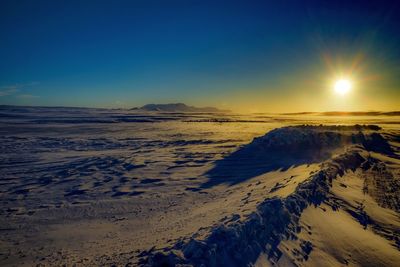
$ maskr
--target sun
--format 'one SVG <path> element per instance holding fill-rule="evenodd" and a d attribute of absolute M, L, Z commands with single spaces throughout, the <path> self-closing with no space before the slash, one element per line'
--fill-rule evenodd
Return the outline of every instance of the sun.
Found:
<path fill-rule="evenodd" d="M 343 95 L 347 94 L 350 90 L 352 86 L 350 81 L 346 79 L 340 79 L 336 81 L 334 87 L 335 92 L 341 95 Z"/>

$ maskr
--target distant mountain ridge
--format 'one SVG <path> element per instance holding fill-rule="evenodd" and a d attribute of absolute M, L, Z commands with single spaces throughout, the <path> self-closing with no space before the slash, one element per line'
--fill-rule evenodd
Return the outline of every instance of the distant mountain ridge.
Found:
<path fill-rule="evenodd" d="M 326 112 L 304 112 L 284 113 L 279 114 L 282 115 L 313 115 L 334 116 L 377 116 L 381 115 L 390 116 L 400 116 L 400 111 L 390 111 L 386 112 L 378 111 L 328 111 Z"/>
<path fill-rule="evenodd" d="M 221 110 L 217 108 L 213 107 L 199 107 L 189 106 L 183 103 L 171 103 L 169 104 L 147 104 L 139 108 L 133 108 L 132 110 L 154 111 L 163 112 L 227 112 L 227 110 Z"/>

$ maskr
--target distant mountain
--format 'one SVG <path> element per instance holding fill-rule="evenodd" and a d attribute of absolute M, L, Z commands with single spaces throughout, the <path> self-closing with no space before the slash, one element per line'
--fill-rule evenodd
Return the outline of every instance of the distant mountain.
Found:
<path fill-rule="evenodd" d="M 382 111 L 365 111 L 367 112 L 361 111 L 348 112 L 346 111 L 331 111 L 327 112 L 307 112 L 287 113 L 282 113 L 279 115 L 313 115 L 334 116 L 400 116 L 400 111 L 380 112 Z"/>
<path fill-rule="evenodd" d="M 221 110 L 214 107 L 199 107 L 189 106 L 183 103 L 171 103 L 169 104 L 148 104 L 143 106 L 139 108 L 133 108 L 132 110 L 154 111 L 163 112 L 227 112 L 227 110 Z"/>

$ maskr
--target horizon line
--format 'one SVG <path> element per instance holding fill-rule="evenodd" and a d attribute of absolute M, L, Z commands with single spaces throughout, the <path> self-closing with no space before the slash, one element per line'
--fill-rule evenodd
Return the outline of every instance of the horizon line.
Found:
<path fill-rule="evenodd" d="M 241 112 L 229 110 L 221 110 L 221 112 L 209 112 L 212 113 L 236 113 L 259 114 L 264 114 L 287 115 L 309 115 L 313 114 L 344 113 L 343 115 L 350 114 L 350 113 L 354 114 L 361 113 L 380 113 L 384 114 L 391 113 L 399 113 L 400 116 L 400 110 L 386 110 L 388 111 L 380 110 L 370 110 L 364 111 L 360 110 L 354 111 L 338 110 L 316 111 L 309 111 L 287 112 L 272 112 L 268 111 L 262 112 Z M 66 106 L 62 105 L 58 106 L 48 105 L 20 105 L 0 104 L 0 107 L 14 107 L 37 108 L 63 108 L 86 109 L 91 109 L 114 110 L 131 110 L 139 107 L 124 108 L 122 107 L 109 108 L 105 107 L 95 107 L 73 106 Z M 206 108 L 219 108 L 211 106 L 203 106 Z M 176 104 L 182 102 L 177 102 L 175 103 L 165 103 L 168 104 Z M 186 112 L 189 113 L 197 113 L 195 112 Z M 167 113 L 169 111 L 162 111 Z M 162 103 L 157 105 L 163 105 Z M 154 112 L 153 110 L 148 112 Z M 196 105 L 192 107 L 197 107 Z"/>

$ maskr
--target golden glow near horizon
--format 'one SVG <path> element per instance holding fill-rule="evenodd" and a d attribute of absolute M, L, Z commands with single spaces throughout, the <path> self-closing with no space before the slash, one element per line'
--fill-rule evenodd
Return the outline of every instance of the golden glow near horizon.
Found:
<path fill-rule="evenodd" d="M 352 86 L 350 81 L 346 79 L 340 79 L 336 81 L 334 87 L 335 92 L 341 95 L 343 95 L 347 94 L 350 90 Z"/>

